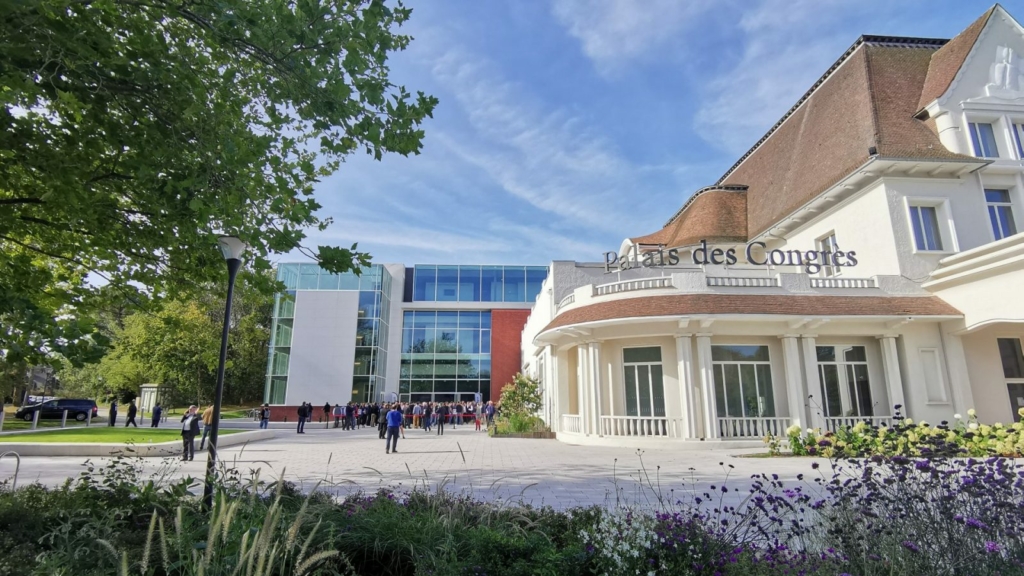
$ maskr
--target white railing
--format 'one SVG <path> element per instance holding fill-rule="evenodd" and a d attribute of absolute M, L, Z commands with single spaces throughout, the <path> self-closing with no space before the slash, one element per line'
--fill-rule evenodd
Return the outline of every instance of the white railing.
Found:
<path fill-rule="evenodd" d="M 595 286 L 593 290 L 593 296 L 600 296 L 625 292 L 641 290 L 669 288 L 673 288 L 672 280 L 670 276 L 664 277 L 636 280 L 623 281 Z"/>
<path fill-rule="evenodd" d="M 777 277 L 717 277 L 709 276 L 706 278 L 707 286 L 716 287 L 775 287 L 779 286 L 779 281 Z"/>
<path fill-rule="evenodd" d="M 770 434 L 777 436 L 785 436 L 785 432 L 791 422 L 790 418 L 782 417 L 718 417 L 719 436 L 723 438 L 762 438 Z"/>
<path fill-rule="evenodd" d="M 892 426 L 893 420 L 891 416 L 846 416 L 842 417 L 825 417 L 825 426 L 828 431 L 835 432 L 842 427 L 852 427 L 861 422 L 871 426 Z"/>
<path fill-rule="evenodd" d="M 580 415 L 576 415 L 562 414 L 562 432 L 581 434 L 583 433 L 582 424 L 582 419 Z"/>
<path fill-rule="evenodd" d="M 811 278 L 811 288 L 876 288 L 877 284 L 875 278 Z"/>
<path fill-rule="evenodd" d="M 609 416 L 601 416 L 601 433 L 605 436 L 657 437 L 679 437 L 678 420 L 662 417 Z"/>
<path fill-rule="evenodd" d="M 574 303 L 575 299 L 574 293 L 570 293 L 561 300 L 557 305 L 557 309 L 561 309 L 561 308 L 570 304 Z"/>

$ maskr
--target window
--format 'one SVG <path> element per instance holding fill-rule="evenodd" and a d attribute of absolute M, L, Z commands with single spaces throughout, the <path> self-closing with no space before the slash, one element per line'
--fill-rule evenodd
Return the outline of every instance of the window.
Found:
<path fill-rule="evenodd" d="M 773 390 L 768 346 L 712 346 L 712 359 L 715 389 L 716 406 L 718 417 L 775 417 Z"/>
<path fill-rule="evenodd" d="M 997 342 L 1002 366 L 1009 396 L 1011 412 L 1016 419 L 1019 408 L 1024 408 L 1024 353 L 1022 353 L 1021 340 L 1017 338 L 998 338 Z"/>
<path fill-rule="evenodd" d="M 835 233 L 833 232 L 828 235 L 819 239 L 817 243 L 819 251 L 833 254 L 838 250 L 838 246 Z M 822 266 L 821 273 L 822 277 L 828 277 L 839 276 L 842 267 L 834 266 Z"/>
<path fill-rule="evenodd" d="M 909 209 L 910 218 L 915 242 L 915 246 L 918 251 L 942 251 L 944 247 L 941 231 L 939 227 L 938 206 L 932 205 L 920 205 L 910 204 Z"/>
<path fill-rule="evenodd" d="M 1024 159 L 1024 144 L 1021 143 L 1024 141 L 1024 124 L 1014 123 L 1012 131 L 1018 154 L 1018 158 Z"/>
<path fill-rule="evenodd" d="M 822 407 L 826 417 L 859 416 L 873 416 L 873 410 L 865 346 L 816 346 Z"/>
<path fill-rule="evenodd" d="M 989 217 L 995 240 L 999 240 L 1017 233 L 1012 211 L 1009 190 L 999 189 L 985 189 L 985 197 L 987 205 Z"/>
<path fill-rule="evenodd" d="M 630 416 L 651 417 L 665 417 L 665 411 L 663 377 L 660 347 L 645 347 L 623 349 L 624 379 L 626 406 L 626 414 Z"/>
<path fill-rule="evenodd" d="M 420 401 L 442 401 L 446 399 L 472 400 L 478 392 L 485 400 L 489 400 L 491 362 L 490 357 L 490 313 L 478 311 L 455 311 L 411 310 L 404 313 L 399 383 L 400 394 L 411 394 L 412 399 Z"/>
<path fill-rule="evenodd" d="M 1000 157 L 992 123 L 975 123 L 971 122 L 969 127 L 972 144 L 975 155 L 979 157 L 996 158 Z"/>

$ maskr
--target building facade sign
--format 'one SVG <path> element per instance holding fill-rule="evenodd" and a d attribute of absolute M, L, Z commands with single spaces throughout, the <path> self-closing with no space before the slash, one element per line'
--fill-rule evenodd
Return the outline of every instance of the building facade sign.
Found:
<path fill-rule="evenodd" d="M 756 266 L 787 266 L 802 267 L 807 274 L 819 273 L 823 267 L 855 267 L 859 262 L 855 251 L 829 250 L 768 250 L 765 242 L 756 241 L 746 244 L 744 250 L 745 263 Z M 641 253 L 638 245 L 633 245 L 630 251 L 622 255 L 614 251 L 604 252 L 605 274 L 638 268 L 646 268 L 678 265 L 680 260 L 678 248 L 665 249 L 664 245 L 659 245 L 654 249 Z M 691 262 L 696 265 L 735 265 L 738 261 L 737 247 L 724 248 L 709 247 L 706 240 L 701 240 L 697 248 L 692 249 Z"/>

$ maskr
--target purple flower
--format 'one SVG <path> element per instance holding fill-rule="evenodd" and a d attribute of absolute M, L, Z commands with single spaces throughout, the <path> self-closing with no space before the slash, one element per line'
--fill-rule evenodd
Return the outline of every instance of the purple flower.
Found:
<path fill-rule="evenodd" d="M 971 528 L 986 530 L 990 529 L 986 524 L 975 518 L 969 518 L 965 520 L 965 525 Z"/>
<path fill-rule="evenodd" d="M 913 552 L 920 552 L 920 548 L 913 542 L 908 540 L 902 542 L 902 546 Z"/>
<path fill-rule="evenodd" d="M 986 541 L 984 545 L 985 551 L 988 553 L 997 553 L 1001 551 L 1002 547 L 998 543 L 991 541 Z"/>

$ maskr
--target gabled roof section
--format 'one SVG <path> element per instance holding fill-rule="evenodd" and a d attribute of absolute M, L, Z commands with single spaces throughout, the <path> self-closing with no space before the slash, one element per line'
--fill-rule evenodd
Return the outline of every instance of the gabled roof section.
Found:
<path fill-rule="evenodd" d="M 748 238 L 757 236 L 846 177 L 873 157 L 884 159 L 985 163 L 979 159 L 948 152 L 929 125 L 913 117 L 932 53 L 945 44 L 944 40 L 862 36 L 770 131 L 719 180 L 720 185 L 742 183 L 748 186 L 747 203 Z"/>
<path fill-rule="evenodd" d="M 979 18 L 959 34 L 934 53 L 931 57 L 927 75 L 917 106 L 917 114 L 921 114 L 925 107 L 945 93 L 949 88 L 989 20 L 1000 5 L 995 4 Z"/>
<path fill-rule="evenodd" d="M 719 242 L 742 242 L 746 240 L 747 220 L 746 186 L 734 185 L 732 186 L 712 186 L 698 190 L 666 224 L 661 230 L 645 236 L 629 239 L 633 244 L 663 245 L 670 248 L 693 244 L 703 239 Z"/>

